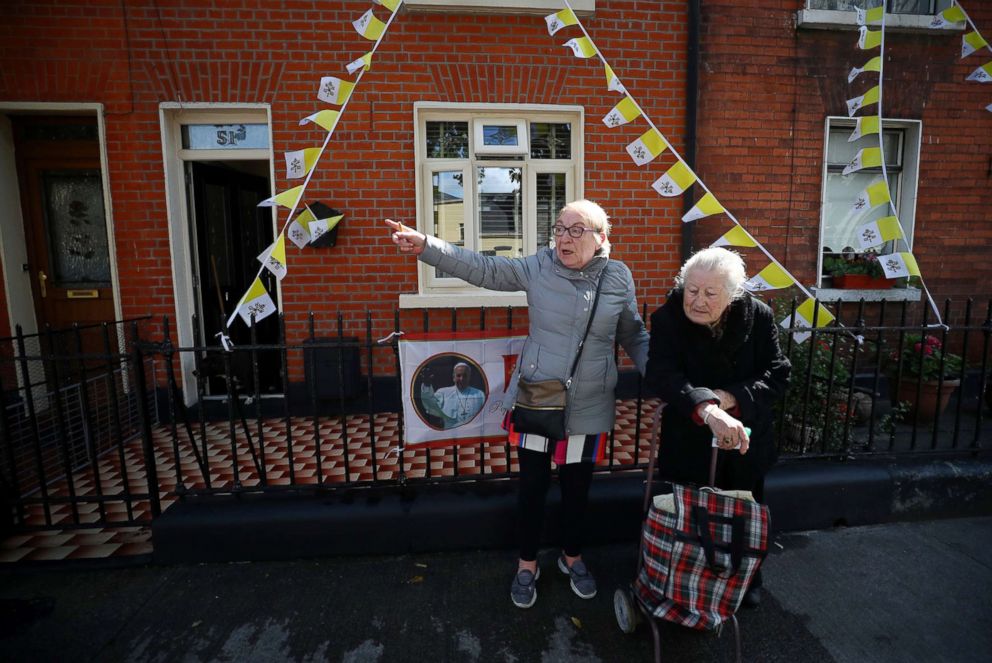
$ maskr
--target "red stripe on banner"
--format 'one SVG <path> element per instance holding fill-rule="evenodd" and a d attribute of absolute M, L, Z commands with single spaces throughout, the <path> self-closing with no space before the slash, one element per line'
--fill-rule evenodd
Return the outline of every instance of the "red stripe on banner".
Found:
<path fill-rule="evenodd" d="M 453 331 L 404 333 L 400 340 L 405 341 L 471 340 L 480 339 L 510 338 L 514 337 L 525 336 L 529 333 L 526 329 L 512 329 L 510 330 L 485 330 L 465 331 L 457 332 Z"/>

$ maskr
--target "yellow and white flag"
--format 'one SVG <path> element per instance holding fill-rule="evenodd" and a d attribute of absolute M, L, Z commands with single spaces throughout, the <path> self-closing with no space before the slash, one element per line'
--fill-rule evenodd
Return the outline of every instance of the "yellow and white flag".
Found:
<path fill-rule="evenodd" d="M 298 201 L 302 195 L 304 189 L 303 184 L 266 199 L 257 204 L 258 207 L 268 207 L 281 206 L 291 209 L 297 206 Z"/>
<path fill-rule="evenodd" d="M 768 265 L 757 274 L 743 284 L 743 289 L 753 292 L 786 288 L 794 284 L 795 280 L 785 269 L 778 264 L 773 262 Z"/>
<path fill-rule="evenodd" d="M 574 38 L 569 40 L 563 45 L 571 49 L 574 55 L 581 58 L 589 58 L 595 56 L 597 52 L 596 48 L 592 41 L 587 37 Z"/>
<path fill-rule="evenodd" d="M 896 216 L 887 216 L 872 221 L 857 228 L 856 234 L 861 248 L 865 249 L 880 245 L 885 242 L 902 238 L 903 235 L 900 223 Z"/>
<path fill-rule="evenodd" d="M 312 114 L 300 120 L 298 125 L 302 126 L 309 122 L 312 122 L 330 132 L 334 129 L 337 119 L 339 115 L 339 111 L 333 110 L 323 110 Z"/>
<path fill-rule="evenodd" d="M 378 4 L 385 7 L 391 11 L 389 12 L 395 12 L 399 5 L 402 0 L 373 0 Z"/>
<path fill-rule="evenodd" d="M 545 16 L 548 31 L 551 36 L 555 35 L 558 31 L 564 27 L 577 24 L 578 20 L 576 16 L 572 10 L 567 8 L 556 13 Z"/>
<path fill-rule="evenodd" d="M 352 22 L 353 27 L 360 35 L 368 40 L 373 41 L 379 40 L 385 28 L 385 23 L 375 17 L 372 9 L 369 9 L 358 19 Z"/>
<path fill-rule="evenodd" d="M 875 208 L 882 204 L 890 202 L 890 193 L 886 181 L 880 178 L 879 180 L 870 185 L 860 193 L 851 208 L 850 215 L 856 215 Z"/>
<path fill-rule="evenodd" d="M 880 86 L 876 85 L 866 91 L 863 95 L 847 100 L 847 104 L 849 116 L 853 116 L 859 109 L 869 105 L 878 103 L 880 94 Z"/>
<path fill-rule="evenodd" d="M 306 176 L 314 167 L 321 153 L 321 148 L 305 148 L 307 149 L 293 151 L 285 153 L 286 168 L 286 177 L 289 179 L 297 179 Z"/>
<path fill-rule="evenodd" d="M 879 147 L 862 148 L 847 166 L 843 169 L 842 174 L 847 175 L 865 168 L 876 167 L 881 166 L 882 161 L 881 150 Z"/>
<path fill-rule="evenodd" d="M 848 142 L 853 142 L 867 135 L 879 133 L 880 125 L 880 118 L 876 115 L 871 115 L 857 118 L 857 122 L 854 130 L 848 140 Z"/>
<path fill-rule="evenodd" d="M 715 214 L 725 211 L 724 207 L 720 204 L 712 193 L 706 193 L 682 218 L 682 222 L 690 222 Z"/>
<path fill-rule="evenodd" d="M 875 24 L 882 22 L 884 13 L 884 5 L 870 9 L 855 8 L 857 15 L 857 24 L 860 26 Z"/>
<path fill-rule="evenodd" d="M 311 240 L 310 229 L 310 223 L 316 221 L 316 217 L 307 205 L 305 207 L 288 226 L 286 232 L 290 239 L 298 248 L 303 249 Z"/>
<path fill-rule="evenodd" d="M 277 277 L 280 281 L 284 279 L 287 273 L 287 269 L 285 245 L 285 236 L 281 233 L 276 241 L 265 250 L 257 258 L 263 265 L 266 268 Z"/>
<path fill-rule="evenodd" d="M 261 320 L 277 311 L 274 301 L 267 292 L 260 278 L 256 277 L 253 283 L 240 302 L 236 312 L 247 325 L 251 326 L 253 315 L 256 322 Z"/>
<path fill-rule="evenodd" d="M 368 70 L 371 68 L 372 55 L 373 55 L 371 51 L 345 66 L 349 74 L 353 75 L 361 69 Z"/>
<path fill-rule="evenodd" d="M 732 229 L 713 242 L 712 247 L 732 246 L 739 247 L 756 247 L 757 243 L 741 225 L 735 225 Z"/>
<path fill-rule="evenodd" d="M 351 94 L 355 86 L 354 83 L 334 77 L 329 76 L 321 78 L 317 97 L 327 103 L 339 105 L 344 104 Z"/>
<path fill-rule="evenodd" d="M 668 148 L 668 144 L 656 128 L 650 129 L 626 147 L 628 153 L 635 163 L 639 166 L 647 164 Z"/>
<path fill-rule="evenodd" d="M 962 45 L 961 58 L 965 58 L 980 48 L 989 46 L 988 42 L 985 40 L 979 32 L 973 31 L 963 36 L 962 41 Z"/>
<path fill-rule="evenodd" d="M 992 104 L 989 104 L 986 108 L 987 111 L 992 112 Z"/>
<path fill-rule="evenodd" d="M 912 276 L 920 276 L 920 271 L 915 257 L 909 252 L 898 252 L 893 254 L 879 255 L 878 260 L 885 274 L 886 278 L 896 278 Z"/>
<path fill-rule="evenodd" d="M 679 160 L 673 165 L 657 180 L 651 186 L 661 195 L 667 197 L 673 197 L 681 194 L 696 181 L 696 176 L 683 161 Z"/>
<path fill-rule="evenodd" d="M 858 43 L 858 47 L 863 50 L 868 50 L 879 47 L 881 45 L 882 37 L 882 30 L 870 30 L 867 26 L 863 26 L 859 29 L 860 33 Z"/>
<path fill-rule="evenodd" d="M 808 329 L 813 327 L 813 318 L 816 317 L 816 327 L 826 327 L 836 318 L 823 306 L 810 297 L 796 308 L 794 322 L 791 314 L 785 317 L 779 324 L 783 329 L 802 328 Z M 811 336 L 808 332 L 793 333 L 794 342 L 801 344 Z"/>
<path fill-rule="evenodd" d="M 342 215 L 335 216 L 323 219 L 317 219 L 309 223 L 309 230 L 311 237 L 310 242 L 314 243 L 324 234 L 328 232 L 336 226 L 344 216 Z"/>
<path fill-rule="evenodd" d="M 931 28 L 954 28 L 957 24 L 966 20 L 966 16 L 960 6 L 955 4 L 935 15 L 929 26 Z"/>
<path fill-rule="evenodd" d="M 615 91 L 626 95 L 626 90 L 622 83 L 613 71 L 611 67 L 607 64 L 605 67 L 605 73 L 609 91 Z"/>
<path fill-rule="evenodd" d="M 979 67 L 966 78 L 969 80 L 984 83 L 992 81 L 992 61 L 991 61 Z"/>
<path fill-rule="evenodd" d="M 849 83 L 853 82 L 861 73 L 868 72 L 880 72 L 881 68 L 881 56 L 875 56 L 867 61 L 862 67 L 854 67 L 849 74 L 848 79 Z"/>
<path fill-rule="evenodd" d="M 631 97 L 625 96 L 603 119 L 603 123 L 610 127 L 616 127 L 627 123 L 641 115 L 641 111 Z"/>

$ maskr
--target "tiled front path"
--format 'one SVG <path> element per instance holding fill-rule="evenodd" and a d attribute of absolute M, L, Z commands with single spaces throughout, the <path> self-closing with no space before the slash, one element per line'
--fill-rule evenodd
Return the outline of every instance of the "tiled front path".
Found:
<path fill-rule="evenodd" d="M 318 474 L 313 418 L 291 419 L 292 453 L 288 445 L 285 419 L 263 419 L 264 450 L 255 445 L 259 462 L 263 454 L 268 485 L 317 485 L 319 475 L 324 483 L 332 484 L 346 481 L 345 432 L 347 437 L 347 481 L 370 481 L 374 480 L 369 416 L 348 416 L 346 431 L 342 431 L 340 418 L 320 418 L 321 466 Z M 0 562 L 59 560 L 147 554 L 152 552 L 149 527 L 118 527 L 63 529 L 59 525 L 99 522 L 100 515 L 98 502 L 85 502 L 74 507 L 68 503 L 52 504 L 48 521 L 40 504 L 27 509 L 27 524 L 47 528 L 13 536 L 0 543 Z M 407 479 L 419 479 L 427 476 L 438 477 L 503 473 L 517 470 L 515 452 L 508 457 L 505 443 L 455 447 L 405 451 L 403 465 Z M 233 451 L 227 421 L 207 425 L 207 455 L 210 485 L 214 490 L 234 487 L 236 477 L 243 487 L 258 486 L 260 478 L 240 424 L 237 429 L 237 448 Z M 99 482 L 103 496 L 120 495 L 126 485 L 134 493 L 147 492 L 140 438 L 124 445 L 124 473 L 118 451 L 112 450 L 102 455 L 98 467 Z M 644 402 L 640 427 L 640 443 L 635 451 L 636 401 L 618 401 L 613 453 L 614 466 L 627 466 L 647 460 L 649 429 L 656 402 Z M 379 481 L 393 482 L 401 475 L 397 448 L 400 427 L 396 413 L 382 413 L 374 416 L 376 474 Z M 177 467 L 170 428 L 159 425 L 153 432 L 162 511 L 176 501 Z M 178 437 L 178 470 L 187 489 L 205 489 L 206 480 L 181 426 Z M 77 497 L 97 495 L 95 475 L 88 467 L 73 474 L 73 488 Z M 128 503 L 120 499 L 105 502 L 106 522 L 127 520 Z M 147 499 L 130 503 L 133 519 L 150 519 Z M 68 483 L 63 480 L 49 487 L 49 496 L 68 497 Z M 254 440 L 258 434 L 257 421 L 248 419 L 249 432 Z M 201 448 L 198 425 L 194 424 L 197 447 Z"/>

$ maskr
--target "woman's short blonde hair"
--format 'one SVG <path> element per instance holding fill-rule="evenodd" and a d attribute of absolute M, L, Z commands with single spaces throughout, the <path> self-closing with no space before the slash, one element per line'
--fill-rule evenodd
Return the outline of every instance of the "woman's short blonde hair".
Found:
<path fill-rule="evenodd" d="M 697 270 L 707 272 L 715 272 L 721 274 L 724 279 L 724 286 L 731 299 L 737 299 L 743 296 L 745 291 L 743 285 L 747 279 L 745 263 L 743 259 L 739 254 L 720 247 L 710 247 L 699 251 L 692 255 L 682 266 L 676 278 L 676 288 L 684 288 L 684 281 L 690 271 Z"/>
<path fill-rule="evenodd" d="M 611 229 L 611 225 L 608 214 L 598 203 L 584 199 L 580 199 L 566 204 L 558 214 L 558 221 L 566 211 L 571 211 L 581 216 L 586 226 L 604 234 L 607 238 L 601 245 L 598 251 L 604 254 L 608 254 L 610 250 L 609 234 Z"/>

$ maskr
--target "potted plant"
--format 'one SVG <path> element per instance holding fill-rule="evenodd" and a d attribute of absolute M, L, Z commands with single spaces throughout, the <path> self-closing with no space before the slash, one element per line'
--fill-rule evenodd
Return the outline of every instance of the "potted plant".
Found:
<path fill-rule="evenodd" d="M 844 254 L 824 257 L 823 271 L 831 276 L 833 287 L 847 289 L 887 289 L 892 287 L 898 280 L 885 278 L 883 269 L 874 252 L 869 251 L 864 253 L 845 252 Z"/>
<path fill-rule="evenodd" d="M 963 361 L 960 356 L 946 351 L 937 337 L 932 335 L 907 335 L 899 351 L 891 353 L 890 358 L 892 365 L 890 373 L 893 378 L 900 376 L 895 387 L 895 403 L 909 403 L 909 414 L 923 421 L 932 421 L 944 411 L 954 390 L 961 384 L 959 378 Z"/>

